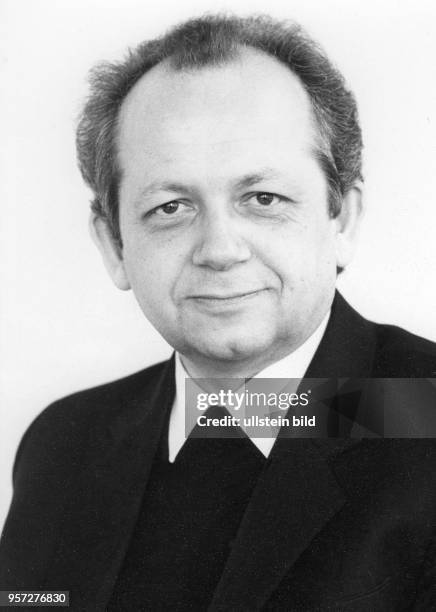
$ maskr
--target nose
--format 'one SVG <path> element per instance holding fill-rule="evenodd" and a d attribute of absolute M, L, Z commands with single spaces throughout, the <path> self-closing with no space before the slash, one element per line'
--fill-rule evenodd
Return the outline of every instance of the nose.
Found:
<path fill-rule="evenodd" d="M 238 222 L 229 215 L 212 212 L 203 222 L 199 228 L 200 237 L 193 254 L 193 263 L 198 266 L 205 266 L 217 271 L 224 271 L 229 269 L 233 266 L 244 262 L 250 259 L 251 255 L 251 251 L 240 230 Z"/>

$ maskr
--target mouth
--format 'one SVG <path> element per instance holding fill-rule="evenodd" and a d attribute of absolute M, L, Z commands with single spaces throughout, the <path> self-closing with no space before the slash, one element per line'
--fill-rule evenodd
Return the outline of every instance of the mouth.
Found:
<path fill-rule="evenodd" d="M 209 307 L 223 307 L 235 305 L 242 303 L 258 296 L 267 289 L 259 289 L 245 292 L 232 293 L 226 294 L 221 294 L 207 293 L 190 296 L 189 299 Z"/>

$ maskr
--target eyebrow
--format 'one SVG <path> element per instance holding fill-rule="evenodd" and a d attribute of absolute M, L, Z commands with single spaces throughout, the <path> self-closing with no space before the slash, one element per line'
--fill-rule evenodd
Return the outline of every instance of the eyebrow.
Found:
<path fill-rule="evenodd" d="M 263 168 L 258 172 L 250 174 L 245 175 L 235 181 L 234 186 L 237 189 L 241 189 L 250 187 L 259 183 L 263 181 L 268 180 L 279 178 L 279 174 L 271 168 Z"/>
<path fill-rule="evenodd" d="M 140 191 L 139 198 L 148 196 L 161 191 L 165 191 L 182 192 L 189 191 L 189 187 L 181 183 L 170 181 L 157 181 L 153 182 Z"/>

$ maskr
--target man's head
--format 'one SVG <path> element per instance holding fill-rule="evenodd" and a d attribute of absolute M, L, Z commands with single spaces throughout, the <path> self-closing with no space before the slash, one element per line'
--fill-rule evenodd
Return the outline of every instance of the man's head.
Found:
<path fill-rule="evenodd" d="M 95 193 L 93 224 L 97 241 L 113 279 L 120 288 L 132 288 L 145 314 L 170 344 L 195 361 L 199 358 L 217 363 L 269 363 L 299 346 L 317 328 L 332 300 L 337 269 L 347 265 L 360 206 L 359 193 L 361 140 L 354 101 L 339 75 L 315 45 L 295 26 L 286 26 L 264 19 L 233 19 L 207 18 L 185 23 L 162 39 L 141 45 L 124 64 L 107 66 L 94 73 L 92 95 L 86 106 L 78 132 L 79 158 L 83 174 Z"/>

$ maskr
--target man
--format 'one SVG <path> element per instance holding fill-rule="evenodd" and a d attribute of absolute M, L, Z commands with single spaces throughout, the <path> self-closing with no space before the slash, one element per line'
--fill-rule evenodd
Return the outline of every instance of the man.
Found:
<path fill-rule="evenodd" d="M 350 261 L 362 211 L 361 138 L 354 99 L 326 57 L 298 27 L 265 20 L 210 17 L 185 23 L 162 38 L 140 45 L 123 63 L 103 66 L 93 73 L 92 90 L 77 131 L 80 169 L 94 193 L 90 230 L 117 288 L 132 289 L 145 315 L 176 351 L 174 358 L 121 380 L 65 398 L 46 409 L 26 432 L 17 454 L 14 477 L 15 493 L 1 544 L 1 589 L 69 589 L 73 610 L 431 610 L 436 605 L 434 447 L 433 440 L 364 439 L 351 437 L 364 391 L 353 392 L 347 406 L 330 397 L 327 414 L 342 417 L 325 431 L 334 439 L 254 438 L 238 427 L 236 439 L 184 437 L 184 378 L 293 378 L 332 379 L 429 378 L 436 375 L 435 345 L 397 328 L 372 324 L 358 315 L 335 290 L 336 276 Z"/>

